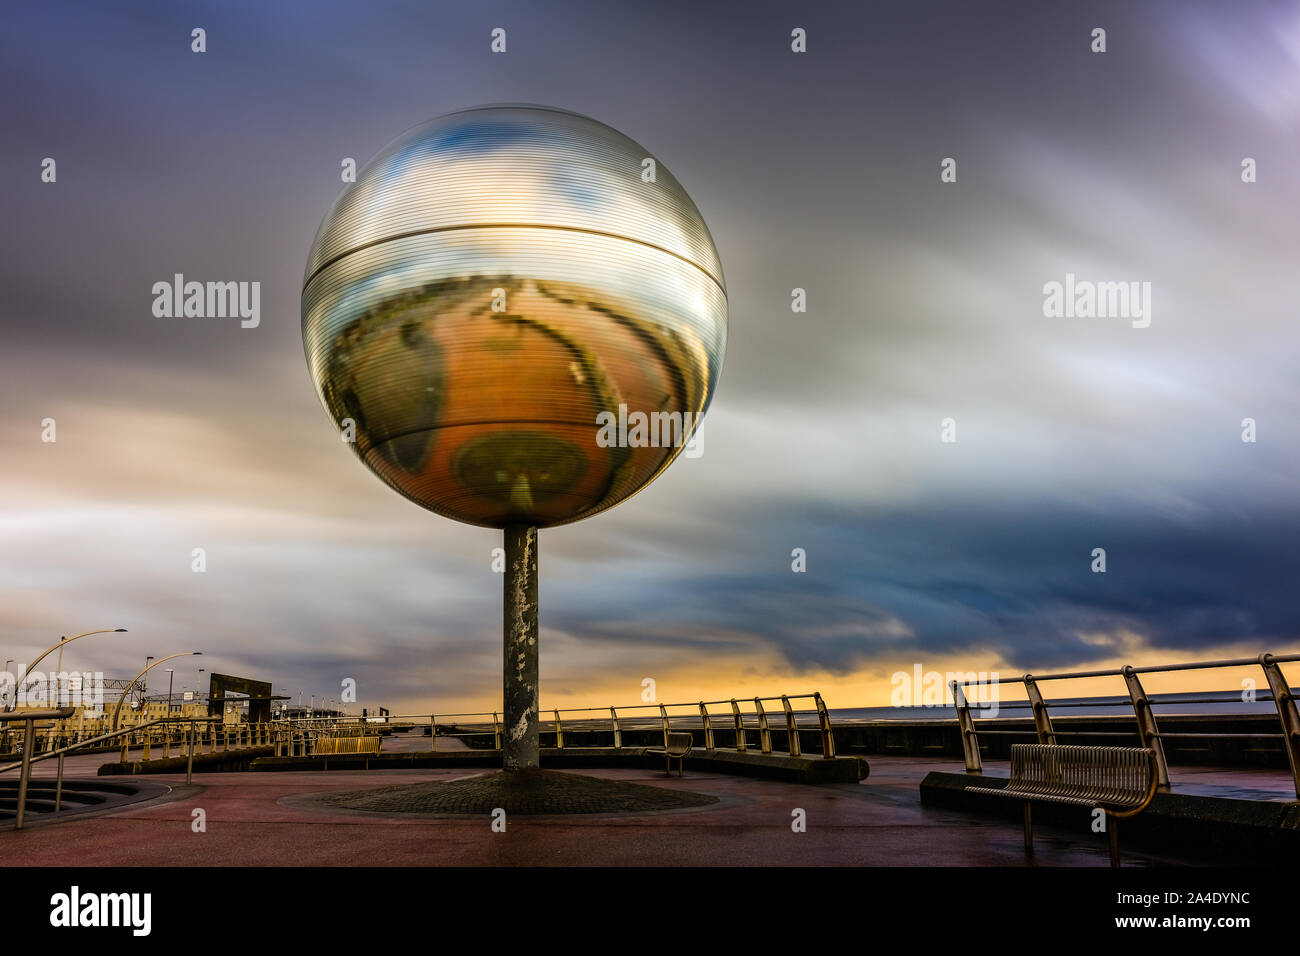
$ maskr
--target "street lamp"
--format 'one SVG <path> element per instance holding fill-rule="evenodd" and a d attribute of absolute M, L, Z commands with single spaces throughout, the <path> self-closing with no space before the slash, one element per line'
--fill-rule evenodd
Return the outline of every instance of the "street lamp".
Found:
<path fill-rule="evenodd" d="M 147 665 L 127 686 L 115 707 L 112 723 L 112 730 L 116 731 L 118 727 L 118 722 L 122 705 L 132 688 L 153 667 L 170 660 L 184 656 L 200 656 L 202 652 L 192 651 L 194 652 L 181 652 L 167 656 Z M 147 660 L 154 660 L 150 656 Z"/>
<path fill-rule="evenodd" d="M 86 632 L 69 637 L 62 637 L 59 642 L 49 648 L 32 661 L 26 669 L 22 678 L 15 686 L 21 688 L 27 677 L 36 665 L 49 654 L 56 649 L 61 649 L 67 643 L 88 636 L 105 633 L 125 633 L 128 629 L 122 628 L 104 629 Z M 17 693 L 15 693 L 15 699 L 7 706 L 6 710 L 11 711 L 16 709 Z M 60 654 L 60 670 L 61 668 L 61 652 Z"/>

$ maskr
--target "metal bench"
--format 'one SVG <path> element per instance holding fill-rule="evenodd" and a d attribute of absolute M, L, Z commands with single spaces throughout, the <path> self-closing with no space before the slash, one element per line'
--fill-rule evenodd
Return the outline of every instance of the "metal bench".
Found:
<path fill-rule="evenodd" d="M 1006 788 L 968 787 L 966 792 L 1023 800 L 1024 807 L 1025 848 L 1032 851 L 1032 801 L 1039 800 L 1105 810 L 1112 866 L 1119 867 L 1118 818 L 1136 815 L 1150 803 L 1156 791 L 1158 782 L 1154 750 L 1147 748 L 1042 744 L 1014 744 L 1011 749 L 1011 775 Z"/>
<path fill-rule="evenodd" d="M 374 754 L 379 754 L 382 738 L 376 734 L 367 736 L 354 736 L 322 737 L 317 739 L 313 747 L 313 755 Z"/>
<path fill-rule="evenodd" d="M 666 745 L 658 748 L 646 748 L 644 752 L 648 754 L 659 755 L 664 755 L 666 759 L 666 773 L 671 776 L 672 759 L 678 760 L 679 776 L 684 776 L 684 757 L 691 752 L 693 744 L 693 735 L 685 732 L 671 732 L 666 735 Z"/>

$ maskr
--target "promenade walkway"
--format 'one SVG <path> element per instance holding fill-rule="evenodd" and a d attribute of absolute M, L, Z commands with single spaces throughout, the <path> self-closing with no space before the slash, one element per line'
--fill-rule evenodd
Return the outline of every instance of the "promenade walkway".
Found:
<path fill-rule="evenodd" d="M 0 865 L 310 865 L 787 865 L 1022 866 L 1025 862 L 1020 823 L 921 806 L 917 786 L 929 770 L 958 771 L 951 760 L 877 756 L 868 779 L 857 784 L 808 786 L 705 773 L 669 778 L 652 769 L 582 770 L 588 775 L 714 795 L 718 803 L 687 810 L 619 816 L 510 817 L 505 834 L 492 831 L 488 817 L 383 816 L 331 809 L 315 800 L 318 794 L 469 777 L 467 771 L 441 770 L 202 774 L 187 788 L 183 775 L 149 776 L 174 788 L 167 798 L 109 813 L 0 833 Z M 1033 863 L 1048 866 L 1108 866 L 1105 842 L 1044 826 L 1039 834 Z M 1287 773 L 1176 769 L 1175 788 L 1212 792 L 1227 785 L 1286 800 Z M 1127 866 L 1191 864 L 1189 859 L 1125 850 Z M 67 777 L 89 777 L 108 756 L 88 755 L 68 759 Z M 806 813 L 806 832 L 793 832 L 791 823 L 798 808 Z M 206 832 L 193 831 L 194 809 L 204 810 Z M 428 745 L 427 739 L 395 742 L 394 750 Z M 41 777 L 54 772 L 49 763 L 36 768 Z"/>

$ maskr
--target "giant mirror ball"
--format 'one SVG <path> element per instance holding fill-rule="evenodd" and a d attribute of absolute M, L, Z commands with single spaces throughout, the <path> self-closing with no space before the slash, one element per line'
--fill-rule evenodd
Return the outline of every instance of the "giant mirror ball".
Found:
<path fill-rule="evenodd" d="M 412 129 L 382 150 L 343 191 L 319 229 L 308 258 L 302 298 L 303 339 L 310 372 L 326 409 L 369 469 L 402 495 L 438 514 L 479 526 L 552 526 L 578 520 L 610 508 L 648 484 L 675 459 L 712 399 L 726 345 L 727 303 L 722 266 L 705 223 L 681 185 L 638 144 L 605 124 L 567 111 L 533 106 L 493 106 L 458 111 Z M 629 426 L 624 441 L 616 436 L 620 407 Z M 639 412 L 652 426 L 637 429 Z"/>

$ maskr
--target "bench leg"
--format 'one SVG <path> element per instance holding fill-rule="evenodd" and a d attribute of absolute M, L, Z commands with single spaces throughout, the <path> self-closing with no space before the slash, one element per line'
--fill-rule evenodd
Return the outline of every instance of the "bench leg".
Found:
<path fill-rule="evenodd" d="M 1120 867 L 1120 860 L 1118 838 L 1118 818 L 1108 813 L 1106 813 L 1106 820 L 1109 843 L 1111 867 Z"/>
<path fill-rule="evenodd" d="M 1024 843 L 1026 851 L 1032 852 L 1033 845 L 1032 824 L 1032 813 L 1030 801 L 1024 801 Z"/>

